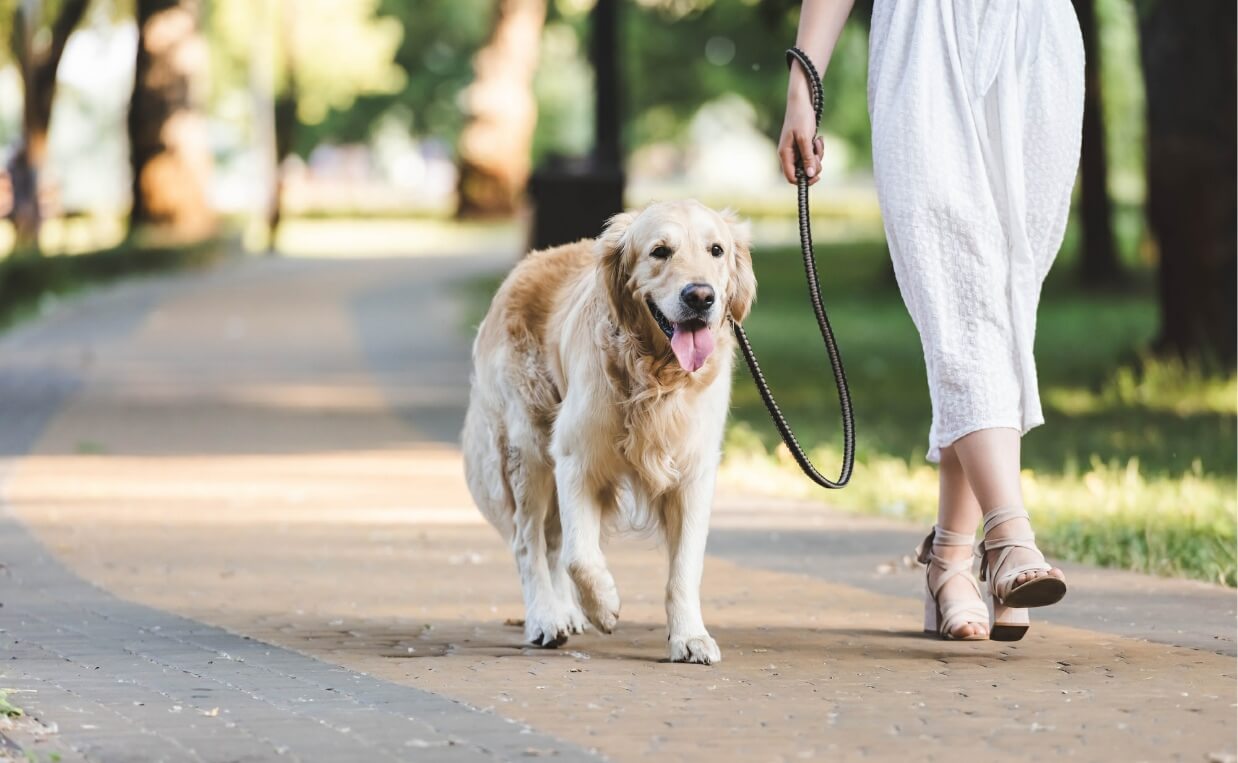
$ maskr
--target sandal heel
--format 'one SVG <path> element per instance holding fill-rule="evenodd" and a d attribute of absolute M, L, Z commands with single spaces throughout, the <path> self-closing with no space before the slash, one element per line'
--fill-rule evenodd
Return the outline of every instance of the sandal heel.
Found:
<path fill-rule="evenodd" d="M 924 606 L 924 622 L 923 629 L 925 633 L 939 634 L 939 611 L 936 602 L 928 591 L 926 591 Z"/>
<path fill-rule="evenodd" d="M 1027 609 L 1010 607 L 997 602 L 992 596 L 987 596 L 986 600 L 990 613 L 990 620 L 989 639 L 997 641 L 1013 642 L 1021 640 L 1026 634 L 1030 626 L 1030 617 Z"/>

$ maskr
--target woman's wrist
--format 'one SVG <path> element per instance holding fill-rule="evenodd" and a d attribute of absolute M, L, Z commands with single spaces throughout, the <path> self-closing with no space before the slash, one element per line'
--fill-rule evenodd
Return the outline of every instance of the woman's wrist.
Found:
<path fill-rule="evenodd" d="M 801 105 L 811 104 L 811 95 L 809 86 L 804 74 L 797 64 L 792 67 L 789 79 L 787 97 L 788 104 Z"/>

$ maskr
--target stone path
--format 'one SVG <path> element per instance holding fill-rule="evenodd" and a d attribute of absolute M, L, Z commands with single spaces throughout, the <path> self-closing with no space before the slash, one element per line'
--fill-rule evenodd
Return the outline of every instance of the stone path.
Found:
<path fill-rule="evenodd" d="M 0 688 L 26 715 L 0 731 L 12 756 L 48 760 L 151 761 L 398 761 L 433 756 L 434 760 L 493 761 L 543 754 L 574 760 L 594 759 L 574 746 L 532 732 L 526 726 L 425 691 L 382 681 L 209 625 L 122 600 L 74 575 L 50 554 L 5 507 L 0 507 L 0 541 L 3 655 Z M 48 321 L 21 329 L 0 344 L 0 452 L 5 460 L 0 479 L 12 477 L 16 460 L 26 454 L 58 411 L 90 384 L 93 353 L 107 353 L 155 314 L 157 299 L 193 294 L 199 289 L 238 288 L 252 277 L 247 267 L 233 268 L 209 275 L 203 283 L 186 277 L 137 282 L 91 298 Z M 59 490 L 90 489 L 89 484 L 58 468 L 53 482 Z M 286 272 L 285 263 L 262 263 L 268 277 Z M 115 423 L 141 427 L 129 413 Z M 90 450 L 94 443 L 78 442 L 78 450 Z M 218 316 L 230 332 L 229 316 Z"/>
<path fill-rule="evenodd" d="M 28 715 L 0 727 L 11 753 L 46 760 L 150 761 L 615 759 L 626 760 L 958 759 L 970 755 L 1016 759 L 1233 760 L 1235 726 L 1234 592 L 1217 587 L 1074 567 L 1072 595 L 1018 644 L 954 644 L 923 638 L 918 631 L 919 574 L 900 563 L 917 534 L 903 525 L 833 515 L 822 507 L 720 492 L 705 579 L 705 613 L 725 660 L 712 668 L 666 664 L 662 606 L 664 557 L 651 541 L 616 541 L 608 551 L 624 600 L 622 623 L 613 637 L 585 634 L 557 652 L 525 648 L 506 619 L 520 616 L 519 593 L 508 552 L 470 506 L 454 443 L 466 398 L 468 340 L 452 283 L 504 265 L 504 257 L 246 260 L 213 271 L 131 283 L 89 296 L 0 338 L 1 636 L 0 686 Z"/>

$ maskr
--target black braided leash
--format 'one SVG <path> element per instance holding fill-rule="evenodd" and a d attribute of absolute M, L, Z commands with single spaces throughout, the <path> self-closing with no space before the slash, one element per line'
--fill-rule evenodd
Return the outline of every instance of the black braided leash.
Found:
<path fill-rule="evenodd" d="M 855 444 L 853 415 L 850 395 L 842 362 L 822 299 L 810 227 L 808 179 L 804 172 L 805 157 L 800 156 L 796 167 L 799 234 L 810 299 L 832 368 L 840 405 L 843 431 L 843 462 L 839 478 L 834 482 L 819 473 L 807 456 L 781 411 L 765 379 L 751 345 L 741 325 L 733 321 L 734 332 L 760 395 L 783 441 L 807 477 L 824 488 L 841 488 L 849 482 L 853 470 Z M 798 61 L 807 76 L 817 124 L 822 120 L 823 90 L 820 76 L 806 54 L 795 46 L 787 50 L 788 67 Z"/>

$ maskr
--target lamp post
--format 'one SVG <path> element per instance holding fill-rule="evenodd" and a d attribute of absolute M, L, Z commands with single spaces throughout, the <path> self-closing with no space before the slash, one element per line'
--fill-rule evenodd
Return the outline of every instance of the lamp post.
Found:
<path fill-rule="evenodd" d="M 598 0 L 590 14 L 590 60 L 595 73 L 595 138 L 593 151 L 585 158 L 553 157 L 537 169 L 530 179 L 529 194 L 533 208 L 530 243 L 533 250 L 598 236 L 607 218 L 622 211 L 625 179 L 622 161 L 621 132 L 622 125 L 618 46 L 618 24 L 619 0 Z"/>

